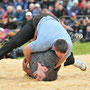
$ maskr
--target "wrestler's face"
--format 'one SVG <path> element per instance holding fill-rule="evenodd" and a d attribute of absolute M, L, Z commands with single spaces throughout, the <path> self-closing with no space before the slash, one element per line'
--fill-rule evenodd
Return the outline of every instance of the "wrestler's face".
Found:
<path fill-rule="evenodd" d="M 38 81 L 41 81 L 46 77 L 45 72 L 46 72 L 48 71 L 47 67 L 43 66 L 38 62 L 37 65 L 38 66 L 37 71 L 34 72 L 33 75 Z"/>
<path fill-rule="evenodd" d="M 58 51 L 55 51 L 56 55 L 61 59 L 65 57 L 64 56 L 66 55 L 66 53 L 62 53 Z"/>
<path fill-rule="evenodd" d="M 63 56 L 65 56 L 67 52 L 65 53 L 61 53 L 60 51 L 56 51 L 55 47 L 53 47 L 53 49 L 58 57 L 61 59 L 65 57 Z"/>

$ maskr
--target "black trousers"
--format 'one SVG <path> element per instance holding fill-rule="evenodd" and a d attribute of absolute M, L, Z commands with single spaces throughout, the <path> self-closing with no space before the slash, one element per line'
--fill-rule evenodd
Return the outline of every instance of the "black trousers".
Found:
<path fill-rule="evenodd" d="M 71 53 L 71 54 L 66 60 L 64 64 L 64 66 L 66 66 L 74 64 L 75 60 L 75 59 L 72 52 Z"/>
<path fill-rule="evenodd" d="M 0 59 L 1 59 L 11 51 L 16 48 L 19 47 L 24 44 L 28 41 L 34 37 L 35 27 L 34 29 L 32 19 L 29 23 L 28 21 L 28 24 L 27 24 L 23 27 L 21 31 L 20 31 L 14 36 L 6 43 L 5 44 L 1 49 L 0 47 Z"/>
<path fill-rule="evenodd" d="M 24 44 L 28 41 L 34 37 L 34 35 L 35 29 L 33 25 L 33 21 L 32 20 L 26 24 L 22 29 L 21 31 L 20 31 L 14 36 L 1 48 L 0 49 L 0 59 L 1 59 L 11 51 L 16 48 L 19 47 Z M 74 57 L 72 52 L 70 56 L 69 56 L 64 64 L 64 66 L 66 66 L 70 65 L 74 63 Z"/>

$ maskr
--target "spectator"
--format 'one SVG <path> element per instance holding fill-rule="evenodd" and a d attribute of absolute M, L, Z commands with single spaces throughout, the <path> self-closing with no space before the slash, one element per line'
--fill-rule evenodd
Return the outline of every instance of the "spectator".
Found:
<path fill-rule="evenodd" d="M 62 18 L 59 18 L 59 20 L 63 27 L 64 27 L 67 31 L 68 27 L 66 24 L 66 19 L 64 17 L 60 17 Z"/>
<path fill-rule="evenodd" d="M 40 4 L 41 6 L 41 8 L 46 7 L 50 6 L 49 5 L 49 4 L 48 0 L 42 0 Z"/>
<path fill-rule="evenodd" d="M 20 5 L 16 7 L 16 12 L 13 13 L 14 19 L 15 17 L 17 21 L 22 21 L 24 18 L 24 12 L 22 11 L 22 7 Z"/>
<path fill-rule="evenodd" d="M 24 2 L 21 0 L 17 0 L 14 4 L 15 9 L 19 4 L 22 8 L 23 10 L 24 8 Z"/>
<path fill-rule="evenodd" d="M 36 3 L 35 6 L 35 8 L 32 13 L 33 16 L 37 14 L 40 14 L 41 12 L 40 4 Z"/>
<path fill-rule="evenodd" d="M 80 9 L 78 5 L 79 4 L 78 0 L 74 0 L 74 5 L 68 12 L 68 13 L 70 16 L 73 11 L 76 15 L 79 15 L 80 11 Z"/>
<path fill-rule="evenodd" d="M 67 11 L 63 6 L 61 3 L 58 8 L 57 15 L 58 19 L 59 18 L 62 16 L 67 15 Z"/>
<path fill-rule="evenodd" d="M 83 30 L 84 41 L 88 41 L 89 37 L 88 34 L 90 33 L 89 28 L 90 30 L 90 17 L 87 16 L 86 18 L 82 20 Z M 87 15 L 90 15 L 90 1 L 88 1 L 87 4 Z M 89 39 L 89 41 L 90 41 L 90 40 Z"/>
<path fill-rule="evenodd" d="M 89 19 L 89 24 L 87 25 L 88 37 L 88 41 L 90 41 L 90 21 Z"/>
<path fill-rule="evenodd" d="M 87 40 L 88 38 L 88 33 L 87 28 L 89 24 L 89 22 L 88 18 L 83 19 L 81 21 L 81 25 L 83 32 L 83 41 Z"/>
<path fill-rule="evenodd" d="M 59 4 L 60 4 L 58 0 L 56 3 L 55 1 L 55 9 L 58 10 Z"/>
<path fill-rule="evenodd" d="M 29 9 L 29 5 L 31 4 L 35 4 L 36 3 L 35 0 L 29 0 L 25 2 L 24 9 L 26 9 L 24 10 Z"/>
<path fill-rule="evenodd" d="M 73 1 L 75 0 L 68 0 L 67 9 L 68 10 L 69 10 L 74 6 L 74 2 Z"/>
<path fill-rule="evenodd" d="M 25 18 L 25 19 L 21 25 L 21 27 L 25 27 L 23 26 L 26 25 L 32 18 L 32 13 L 31 12 L 27 12 Z"/>
<path fill-rule="evenodd" d="M 90 1 L 88 1 L 87 4 L 87 15 L 90 15 Z M 90 17 L 88 17 L 89 18 L 90 20 Z"/>
<path fill-rule="evenodd" d="M 3 16 L 2 18 L 4 19 L 6 16 L 13 15 L 13 10 L 14 10 L 13 6 L 9 6 L 8 5 L 7 10 Z"/>
<path fill-rule="evenodd" d="M 8 17 L 6 16 L 3 20 L 2 28 L 4 29 L 8 27 Z"/>
<path fill-rule="evenodd" d="M 82 27 L 83 33 L 83 41 L 86 41 L 88 38 L 88 34 L 89 32 L 88 27 L 90 27 L 90 18 L 88 16 L 84 18 L 82 18 L 80 19 Z M 90 3 L 89 2 L 85 3 L 87 2 L 84 2 L 82 3 L 83 7 L 81 10 L 81 15 L 86 15 L 90 15 L 90 5 L 89 7 Z"/>
<path fill-rule="evenodd" d="M 27 11 L 33 12 L 33 11 L 35 7 L 35 6 L 32 2 L 29 6 L 29 10 Z"/>
<path fill-rule="evenodd" d="M 53 15 L 55 15 L 53 13 L 48 10 L 47 6 L 44 6 L 42 10 L 42 13 L 47 13 Z"/>
<path fill-rule="evenodd" d="M 87 1 L 85 0 L 79 0 L 79 7 L 82 8 L 83 8 L 83 4 L 82 6 L 83 2 Z"/>
<path fill-rule="evenodd" d="M 49 10 L 52 14 L 54 11 L 54 5 L 49 5 Z"/>
<path fill-rule="evenodd" d="M 13 4 L 8 0 L 3 0 L 1 3 L 5 11 L 6 11 L 8 5 L 9 6 Z"/>
<path fill-rule="evenodd" d="M 75 22 L 75 21 L 77 18 L 76 14 L 74 13 L 73 12 L 70 16 L 70 20 L 66 22 L 66 23 L 68 27 L 68 29 L 67 27 L 68 32 L 72 32 L 75 31 L 71 28 L 74 26 Z"/>
<path fill-rule="evenodd" d="M 67 5 L 69 0 L 62 0 L 64 8 L 67 9 Z"/>
<path fill-rule="evenodd" d="M 5 11 L 2 6 L 1 4 L 0 6 L 0 18 L 1 20 L 3 16 L 5 12 Z"/>
<path fill-rule="evenodd" d="M 56 1 L 55 3 L 55 7 L 53 11 L 53 13 L 56 17 L 60 16 L 58 14 L 59 3 L 60 5 L 59 1 Z"/>
<path fill-rule="evenodd" d="M 82 7 L 80 11 L 80 15 L 87 15 L 87 4 L 85 0 L 82 4 Z"/>
<path fill-rule="evenodd" d="M 12 30 L 12 29 L 16 29 L 17 27 L 16 21 L 15 23 L 13 20 L 13 16 L 12 15 L 8 15 L 10 16 L 6 16 L 3 20 L 3 23 L 2 28 L 7 29 L 5 28 Z"/>
<path fill-rule="evenodd" d="M 17 26 L 16 21 L 14 21 L 14 17 L 11 15 L 9 15 L 8 18 L 9 23 L 8 24 L 10 25 L 9 29 L 12 29 L 10 30 L 15 29 L 17 28 Z"/>
<path fill-rule="evenodd" d="M 80 22 L 79 20 L 75 20 L 74 23 L 74 25 L 72 27 L 74 35 L 76 33 L 81 33 L 82 35 L 82 31 L 83 32 L 81 27 Z"/>

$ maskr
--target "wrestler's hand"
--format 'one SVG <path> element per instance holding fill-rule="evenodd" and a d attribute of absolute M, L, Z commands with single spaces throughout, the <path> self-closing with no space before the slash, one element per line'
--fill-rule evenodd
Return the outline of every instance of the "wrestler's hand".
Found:
<path fill-rule="evenodd" d="M 27 69 L 28 61 L 27 62 L 26 58 L 24 58 L 22 68 L 23 66 L 23 69 L 26 73 Z"/>
<path fill-rule="evenodd" d="M 28 75 L 33 77 L 33 75 L 30 69 L 29 67 L 29 69 L 27 68 L 28 62 L 26 59 L 27 58 L 24 58 L 22 68 L 23 66 L 23 69 Z"/>

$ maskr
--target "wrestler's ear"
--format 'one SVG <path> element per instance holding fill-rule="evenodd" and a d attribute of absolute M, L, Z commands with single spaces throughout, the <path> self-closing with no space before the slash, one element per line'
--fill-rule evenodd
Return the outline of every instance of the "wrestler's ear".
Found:
<path fill-rule="evenodd" d="M 53 49 L 55 52 L 55 47 L 53 45 Z"/>
<path fill-rule="evenodd" d="M 48 68 L 47 67 L 43 67 L 43 71 L 46 72 L 48 71 Z"/>

